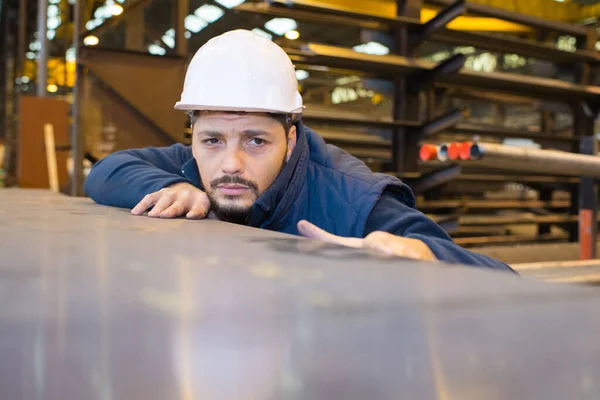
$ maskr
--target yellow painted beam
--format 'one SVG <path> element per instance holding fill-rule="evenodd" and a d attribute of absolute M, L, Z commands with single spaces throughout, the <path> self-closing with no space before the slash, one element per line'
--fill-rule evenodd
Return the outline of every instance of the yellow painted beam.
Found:
<path fill-rule="evenodd" d="M 469 2 L 481 4 L 523 14 L 556 21 L 572 22 L 591 17 L 600 17 L 600 4 L 589 6 L 582 6 L 571 0 L 567 0 L 563 3 L 552 0 L 536 0 L 518 1 L 496 0 L 469 0 Z M 524 26 L 492 18 L 466 16 L 458 18 L 450 24 L 448 28 L 459 30 L 509 32 L 526 32 L 531 30 Z M 395 1 L 375 0 L 315 0 L 315 3 L 346 8 L 358 12 L 373 13 L 389 17 L 396 15 L 396 6 Z M 437 8 L 424 5 L 420 16 L 423 22 L 427 21 L 437 14 Z"/>
<path fill-rule="evenodd" d="M 458 17 L 447 25 L 449 29 L 465 31 L 507 32 L 512 32 L 516 33 L 531 32 L 531 29 L 526 26 L 493 18 L 466 16 Z M 437 15 L 438 11 L 428 8 L 423 8 L 421 12 L 421 21 L 425 23 Z"/>
<path fill-rule="evenodd" d="M 477 31 L 512 32 L 518 33 L 531 31 L 530 29 L 524 26 L 492 18 L 465 16 L 457 18 L 447 26 L 450 28 L 457 30 Z M 392 17 L 396 15 L 396 6 L 393 2 L 369 0 L 317 0 L 315 3 L 345 8 L 353 11 L 378 14 L 383 16 Z M 420 18 L 422 22 L 426 22 L 435 16 L 438 11 L 431 7 L 426 6 L 422 9 Z"/>

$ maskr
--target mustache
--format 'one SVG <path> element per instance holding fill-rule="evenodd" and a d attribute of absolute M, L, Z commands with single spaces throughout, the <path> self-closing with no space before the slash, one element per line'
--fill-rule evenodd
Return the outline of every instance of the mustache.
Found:
<path fill-rule="evenodd" d="M 258 195 L 258 185 L 254 182 L 242 178 L 238 176 L 232 176 L 226 175 L 216 179 L 212 181 L 210 185 L 213 190 L 217 189 L 218 186 L 224 184 L 237 184 L 246 186 Z"/>

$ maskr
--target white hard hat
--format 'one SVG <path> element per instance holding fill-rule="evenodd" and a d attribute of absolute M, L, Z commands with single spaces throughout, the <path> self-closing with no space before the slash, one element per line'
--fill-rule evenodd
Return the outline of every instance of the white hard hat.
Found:
<path fill-rule="evenodd" d="M 299 113 L 303 110 L 302 98 L 298 91 L 298 85 L 293 64 L 283 49 L 271 41 L 247 30 L 233 30 L 213 38 L 198 50 L 192 59 L 187 70 L 181 100 L 175 104 L 175 109 L 187 110 L 238 111 L 252 112 Z"/>

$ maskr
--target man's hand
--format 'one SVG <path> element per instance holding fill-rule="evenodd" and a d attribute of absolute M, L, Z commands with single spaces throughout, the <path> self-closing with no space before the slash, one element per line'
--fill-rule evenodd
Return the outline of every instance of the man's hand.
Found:
<path fill-rule="evenodd" d="M 153 193 L 146 195 L 131 211 L 131 215 L 141 215 L 152 206 L 154 206 L 148 214 L 149 217 L 170 218 L 176 218 L 184 215 L 188 218 L 198 219 L 205 218 L 210 208 L 210 202 L 205 192 L 190 184 L 182 182 L 170 186 Z"/>
<path fill-rule="evenodd" d="M 363 239 L 337 236 L 329 233 L 321 229 L 309 222 L 303 220 L 298 223 L 298 229 L 301 235 L 313 239 L 350 247 L 367 249 L 377 254 L 389 256 L 397 256 L 420 260 L 432 261 L 436 261 L 437 259 L 429 247 L 423 242 L 417 239 L 405 238 L 381 231 L 372 232 Z"/>

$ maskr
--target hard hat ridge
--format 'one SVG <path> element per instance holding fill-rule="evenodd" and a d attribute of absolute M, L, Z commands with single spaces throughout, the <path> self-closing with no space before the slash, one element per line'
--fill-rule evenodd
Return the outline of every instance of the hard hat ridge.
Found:
<path fill-rule="evenodd" d="M 250 31 L 240 29 L 227 32 L 211 39 L 197 51 L 189 64 L 180 101 L 176 103 L 175 109 L 186 110 L 231 111 L 282 113 L 297 114 L 303 111 L 302 97 L 298 91 L 298 85 L 293 64 L 283 49 L 271 41 Z"/>

